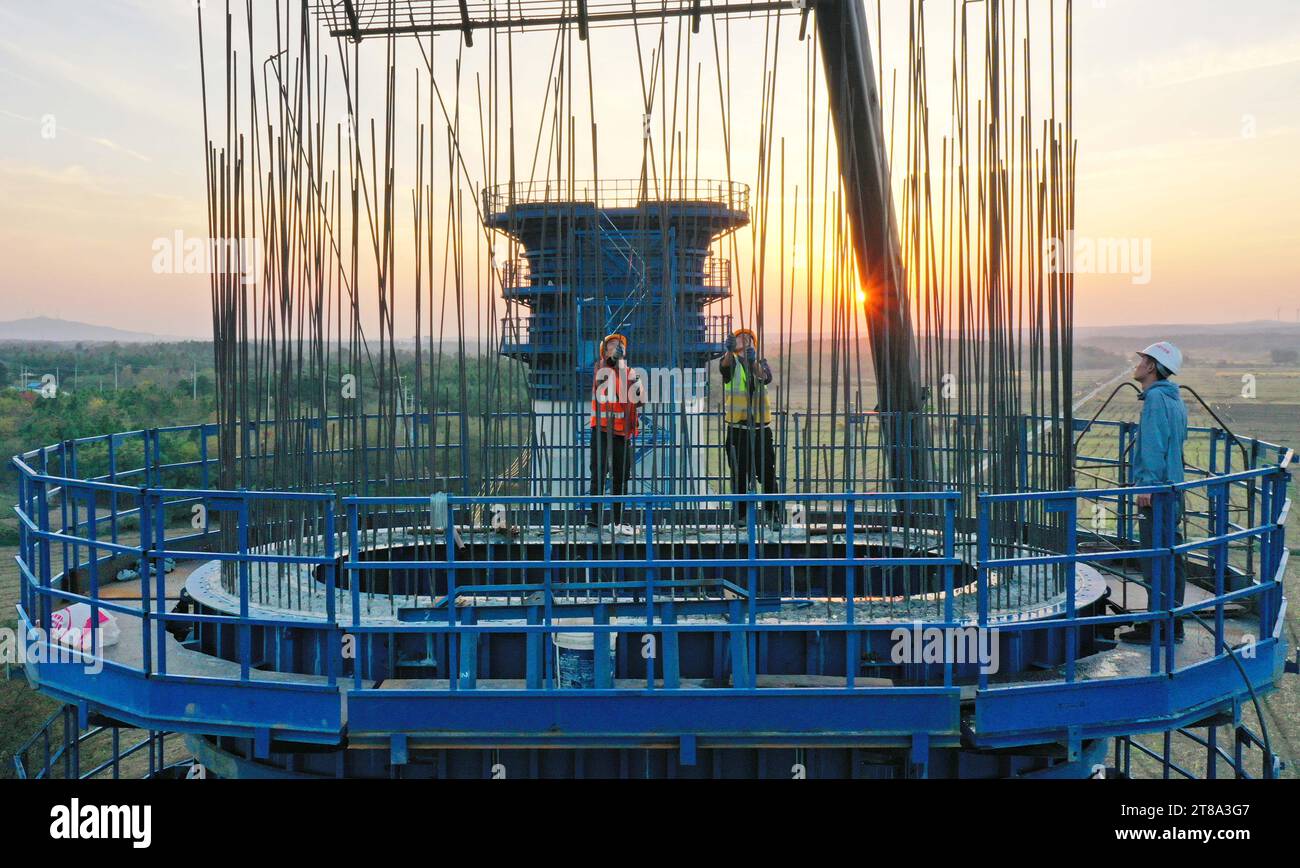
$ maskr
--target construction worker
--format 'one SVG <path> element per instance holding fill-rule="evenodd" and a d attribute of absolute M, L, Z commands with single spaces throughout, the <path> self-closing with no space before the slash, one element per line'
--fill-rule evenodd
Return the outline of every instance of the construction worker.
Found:
<path fill-rule="evenodd" d="M 627 362 L 628 341 L 623 335 L 613 334 L 602 339 L 593 382 L 592 409 L 589 426 L 591 430 L 591 494 L 598 497 L 604 494 L 606 476 L 610 477 L 613 496 L 626 494 L 634 460 L 633 438 L 638 434 L 638 410 L 643 404 L 638 376 Z M 612 505 L 611 516 L 615 534 L 632 536 L 636 529 L 623 521 L 624 504 L 617 502 Z M 593 504 L 586 521 L 587 527 L 598 528 L 604 524 L 602 504 Z"/>
<path fill-rule="evenodd" d="M 773 378 L 768 362 L 759 356 L 757 336 L 751 329 L 739 329 L 727 338 L 726 351 L 720 363 L 723 386 L 723 406 L 726 425 L 726 450 L 735 494 L 748 493 L 750 477 L 756 477 L 765 494 L 779 493 L 773 435 L 771 426 L 772 414 L 767 389 Z M 765 519 L 773 531 L 780 531 L 782 524 L 779 504 L 769 501 L 765 506 Z M 739 502 L 733 517 L 735 527 L 747 526 L 747 503 Z"/>
<path fill-rule="evenodd" d="M 1132 376 L 1143 387 L 1140 399 L 1143 403 L 1131 467 L 1131 483 L 1139 486 L 1172 484 L 1184 481 L 1183 450 L 1187 432 L 1187 410 L 1178 388 L 1169 378 L 1181 370 L 1183 363 L 1181 351 L 1171 343 L 1162 341 L 1153 344 L 1140 352 Z M 1139 543 L 1142 549 L 1152 548 L 1154 543 L 1152 494 L 1139 494 L 1136 499 L 1139 510 Z M 1184 558 L 1175 556 L 1173 598 L 1170 609 L 1183 605 L 1186 579 Z M 1142 622 L 1133 630 L 1118 636 L 1122 641 L 1149 643 L 1152 631 L 1149 622 Z M 1143 559 L 1143 574 L 1151 595 L 1150 609 L 1158 605 L 1157 590 L 1153 587 L 1154 565 L 1153 559 Z M 1183 506 L 1180 494 L 1175 503 L 1175 538 L 1171 545 L 1181 544 L 1183 540 L 1180 528 Z M 1183 639 L 1183 624 L 1180 619 L 1175 626 L 1175 641 Z"/>

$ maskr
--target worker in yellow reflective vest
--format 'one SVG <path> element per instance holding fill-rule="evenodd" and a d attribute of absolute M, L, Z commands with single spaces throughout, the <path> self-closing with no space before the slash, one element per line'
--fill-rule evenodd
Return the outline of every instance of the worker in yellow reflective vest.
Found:
<path fill-rule="evenodd" d="M 770 404 L 767 389 L 773 378 L 769 365 L 759 354 L 756 334 L 748 329 L 739 329 L 729 337 L 720 366 L 723 385 L 723 407 L 726 426 L 726 450 L 735 494 L 747 494 L 751 477 L 756 478 L 765 494 L 779 493 Z M 765 520 L 773 531 L 781 530 L 782 525 L 780 505 L 775 502 L 766 502 L 764 512 Z M 741 502 L 732 517 L 736 527 L 747 526 L 747 503 Z"/>

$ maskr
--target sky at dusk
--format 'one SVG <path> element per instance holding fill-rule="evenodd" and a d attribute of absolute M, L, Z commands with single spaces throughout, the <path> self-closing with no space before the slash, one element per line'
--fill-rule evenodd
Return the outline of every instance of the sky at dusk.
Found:
<path fill-rule="evenodd" d="M 1079 274 L 1076 285 L 1076 325 L 1200 323 L 1300 317 L 1300 2 L 1286 0 L 1077 0 L 1075 7 L 1075 134 L 1079 141 L 1077 234 L 1087 239 L 1132 238 L 1147 261 L 1142 283 L 1129 274 Z M 50 0 L 40 3 L 0 0 L 0 301 L 0 320 L 46 316 L 179 336 L 210 337 L 208 283 L 203 275 L 154 274 L 156 239 L 206 234 L 204 152 L 196 22 L 192 0 Z M 609 128 L 638 126 L 636 65 L 619 62 L 616 49 L 597 56 L 601 123 Z M 906 56 L 906 21 L 884 0 L 883 65 L 887 75 Z M 750 119 L 738 119 L 733 158 L 740 181 L 754 164 Z M 762 48 L 762 35 L 737 27 L 732 61 Z M 541 35 L 515 61 L 544 64 L 550 43 Z M 736 105 L 757 101 L 757 82 L 734 90 Z M 794 127 L 799 118 L 797 87 L 783 97 Z M 620 158 L 609 134 L 601 156 L 618 171 Z M 723 156 L 715 148 L 704 160 L 715 177 Z M 796 70 L 801 55 L 791 27 L 787 42 Z"/>

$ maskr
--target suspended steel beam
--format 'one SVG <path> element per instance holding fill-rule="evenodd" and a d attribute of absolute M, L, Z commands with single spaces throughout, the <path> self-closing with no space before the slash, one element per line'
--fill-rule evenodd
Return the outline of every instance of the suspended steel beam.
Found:
<path fill-rule="evenodd" d="M 759 2 L 676 0 L 675 5 L 653 5 L 645 3 L 607 4 L 605 11 L 592 11 L 585 1 L 578 4 L 555 4 L 553 12 L 547 11 L 531 14 L 505 14 L 476 18 L 470 17 L 466 0 L 458 0 L 459 12 L 453 12 L 434 0 L 422 4 L 411 0 L 381 0 L 364 8 L 377 10 L 370 19 L 391 23 L 371 25 L 356 25 L 349 14 L 347 27 L 334 26 L 338 19 L 336 4 L 332 1 L 315 4 L 314 9 L 323 20 L 329 22 L 331 36 L 360 38 L 398 35 L 414 35 L 442 32 L 505 29 L 532 29 L 566 26 L 583 26 L 584 18 L 588 27 L 700 15 L 751 15 L 759 13 L 791 13 L 799 10 L 792 0 L 770 0 Z M 343 0 L 346 12 L 359 0 Z M 394 15 L 390 17 L 385 10 L 392 6 Z"/>
<path fill-rule="evenodd" d="M 862 0 L 818 0 L 816 22 L 832 115 L 838 141 L 840 169 L 856 262 L 866 296 L 865 311 L 881 412 L 888 414 L 882 423 L 882 436 L 890 463 L 892 483 L 899 488 L 917 488 L 918 481 L 931 481 L 928 431 L 919 415 L 925 403 L 906 287 L 883 132 L 882 114 L 868 35 L 866 14 Z"/>
<path fill-rule="evenodd" d="M 577 0 L 579 23 L 579 36 L 581 41 L 586 41 L 589 34 L 589 24 L 587 4 L 586 0 Z"/>
<path fill-rule="evenodd" d="M 473 28 L 466 0 L 459 0 L 459 6 L 465 43 L 467 47 L 473 47 Z"/>
<path fill-rule="evenodd" d="M 349 26 L 349 32 L 346 34 L 334 34 L 337 35 L 346 35 L 355 40 L 360 40 L 361 34 L 359 20 L 354 4 L 353 0 L 343 0 L 345 13 Z"/>

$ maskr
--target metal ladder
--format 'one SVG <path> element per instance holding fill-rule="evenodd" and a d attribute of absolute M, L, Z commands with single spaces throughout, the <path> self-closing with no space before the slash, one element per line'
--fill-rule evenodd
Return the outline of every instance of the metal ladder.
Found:
<path fill-rule="evenodd" d="M 601 210 L 598 234 L 602 250 L 613 250 L 627 266 L 628 281 L 633 288 L 619 306 L 608 314 L 605 323 L 605 335 L 619 332 L 627 326 L 632 311 L 648 297 L 647 271 L 643 257 L 623 231 L 619 229 L 605 212 Z"/>

